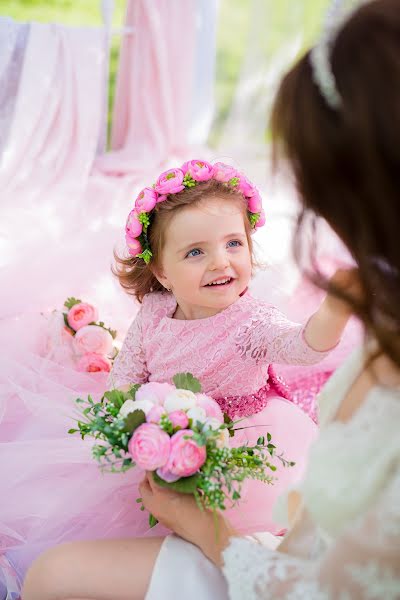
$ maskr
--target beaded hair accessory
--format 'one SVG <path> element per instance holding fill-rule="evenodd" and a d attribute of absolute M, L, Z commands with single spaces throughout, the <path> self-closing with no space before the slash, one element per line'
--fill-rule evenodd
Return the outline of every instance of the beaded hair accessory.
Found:
<path fill-rule="evenodd" d="M 319 40 L 310 53 L 310 59 L 313 75 L 313 79 L 326 103 L 334 110 L 339 110 L 342 104 L 342 99 L 337 88 L 335 77 L 333 73 L 331 62 L 331 54 L 334 43 L 340 30 L 344 24 L 361 4 L 367 0 L 353 1 L 351 7 L 346 9 L 346 5 L 350 3 L 345 0 L 333 0 L 328 9 L 325 18 L 322 32 Z"/>
<path fill-rule="evenodd" d="M 169 194 L 176 194 L 187 188 L 192 188 L 203 182 L 213 179 L 241 192 L 247 203 L 247 213 L 252 229 L 259 228 L 265 224 L 265 214 L 262 208 L 262 201 L 258 190 L 246 177 L 231 166 L 220 162 L 213 165 L 205 161 L 192 160 L 185 163 L 179 168 L 170 169 L 162 173 L 152 187 L 146 187 L 141 191 L 136 199 L 134 208 L 128 215 L 125 230 L 125 234 L 128 251 L 131 256 L 143 259 L 146 264 L 150 264 L 152 253 L 149 242 L 147 232 L 150 225 L 156 204 L 167 200 Z"/>

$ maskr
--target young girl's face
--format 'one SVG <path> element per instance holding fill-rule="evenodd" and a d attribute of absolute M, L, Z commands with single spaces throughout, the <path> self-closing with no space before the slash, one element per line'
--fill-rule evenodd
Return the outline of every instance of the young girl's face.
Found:
<path fill-rule="evenodd" d="M 251 277 L 252 267 L 251 255 L 247 239 L 244 221 L 245 217 L 237 201 L 217 198 L 207 200 L 196 206 L 189 206 L 179 211 L 170 221 L 165 237 L 165 244 L 161 257 L 160 282 L 171 289 L 186 318 L 199 318 L 213 315 L 235 302 L 247 287 Z"/>

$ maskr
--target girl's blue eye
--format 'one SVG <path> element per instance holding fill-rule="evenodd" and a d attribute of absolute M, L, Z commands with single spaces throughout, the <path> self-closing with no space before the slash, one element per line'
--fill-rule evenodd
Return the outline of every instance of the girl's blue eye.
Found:
<path fill-rule="evenodd" d="M 232 240 L 228 242 L 227 246 L 231 248 L 240 246 L 242 245 L 240 241 L 238 240 Z"/>
<path fill-rule="evenodd" d="M 191 257 L 195 257 L 200 255 L 201 254 L 201 250 L 197 248 L 196 248 L 187 253 L 187 254 L 185 258 Z"/>

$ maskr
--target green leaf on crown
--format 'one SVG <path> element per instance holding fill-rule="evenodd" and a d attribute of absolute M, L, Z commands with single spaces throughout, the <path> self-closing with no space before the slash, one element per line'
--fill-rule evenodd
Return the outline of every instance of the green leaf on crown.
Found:
<path fill-rule="evenodd" d="M 189 188 L 194 187 L 196 186 L 196 182 L 189 173 L 186 173 L 183 179 L 182 183 L 185 187 Z"/>
<path fill-rule="evenodd" d="M 238 177 L 232 177 L 228 182 L 229 185 L 233 187 L 235 187 L 239 184 L 240 180 Z"/>
<path fill-rule="evenodd" d="M 153 255 L 152 254 L 151 250 L 150 250 L 146 248 L 143 252 L 137 255 L 137 257 L 143 259 L 146 264 L 149 264 Z"/>
<path fill-rule="evenodd" d="M 82 302 L 82 300 L 74 298 L 75 297 L 70 297 L 64 302 L 64 306 L 70 310 L 73 306 Z"/>
<path fill-rule="evenodd" d="M 260 213 L 251 213 L 249 210 L 248 212 L 248 216 L 252 229 L 260 218 Z"/>
<path fill-rule="evenodd" d="M 180 493 L 190 494 L 194 494 L 198 488 L 198 484 L 200 477 L 197 473 L 193 475 L 188 477 L 184 477 L 175 482 L 167 482 L 162 479 L 154 471 L 153 476 L 155 483 L 161 487 L 169 488 Z"/>
<path fill-rule="evenodd" d="M 146 418 L 145 414 L 143 410 L 136 410 L 128 414 L 124 420 L 125 424 L 123 431 L 127 433 L 132 433 L 141 425 L 146 422 Z"/>
<path fill-rule="evenodd" d="M 200 381 L 196 378 L 190 373 L 178 373 L 173 377 L 173 381 L 177 389 L 189 390 L 195 393 L 198 393 L 202 391 L 201 385 Z"/>

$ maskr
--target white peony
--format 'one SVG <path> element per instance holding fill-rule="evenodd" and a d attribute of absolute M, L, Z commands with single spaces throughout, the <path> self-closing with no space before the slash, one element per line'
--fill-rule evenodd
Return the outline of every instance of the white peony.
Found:
<path fill-rule="evenodd" d="M 203 408 L 196 406 L 187 411 L 187 414 L 188 418 L 192 419 L 195 424 L 198 421 L 202 423 L 204 423 L 207 419 L 206 411 Z"/>
<path fill-rule="evenodd" d="M 135 401 L 131 399 L 129 399 L 124 402 L 119 412 L 119 417 L 125 418 L 128 414 L 133 412 L 137 410 L 141 410 L 147 415 L 149 411 L 153 408 L 154 404 L 147 400 L 139 400 Z"/>
<path fill-rule="evenodd" d="M 196 406 L 196 397 L 194 393 L 189 390 L 178 389 L 168 394 L 165 400 L 164 405 L 165 410 L 169 413 L 179 410 L 183 410 L 186 411 Z"/>
<path fill-rule="evenodd" d="M 228 429 L 224 428 L 225 429 L 221 429 L 220 433 L 216 441 L 217 447 L 221 448 L 225 447 L 229 447 L 229 442 L 230 438 Z M 207 418 L 204 424 L 205 428 L 209 428 L 215 430 L 219 430 L 222 424 L 218 419 L 214 418 Z"/>
<path fill-rule="evenodd" d="M 221 426 L 221 422 L 216 418 L 214 417 L 210 417 L 205 420 L 205 426 L 209 428 L 214 430 L 218 430 Z"/>

